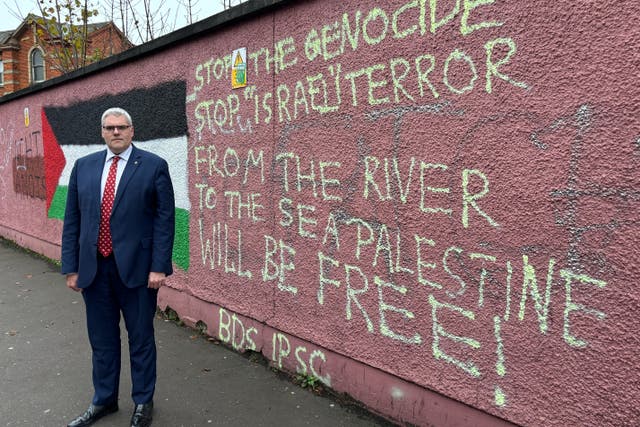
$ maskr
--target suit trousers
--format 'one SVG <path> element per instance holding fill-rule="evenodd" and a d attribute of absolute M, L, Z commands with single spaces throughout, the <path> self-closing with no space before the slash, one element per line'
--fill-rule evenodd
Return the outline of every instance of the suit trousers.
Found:
<path fill-rule="evenodd" d="M 156 382 L 156 351 L 153 322 L 156 310 L 158 290 L 145 287 L 127 288 L 120 278 L 114 256 L 112 254 L 105 258 L 98 254 L 97 272 L 95 279 L 82 293 L 86 308 L 87 329 L 92 350 L 92 374 L 94 389 L 93 404 L 102 406 L 116 402 L 118 398 L 121 363 L 120 313 L 122 313 L 128 334 L 132 387 L 132 398 L 135 404 L 144 404 L 152 401 Z"/>

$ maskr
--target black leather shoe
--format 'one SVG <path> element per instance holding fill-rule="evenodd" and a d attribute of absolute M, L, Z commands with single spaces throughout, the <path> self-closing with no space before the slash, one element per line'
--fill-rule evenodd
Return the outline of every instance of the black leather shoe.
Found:
<path fill-rule="evenodd" d="M 148 427 L 152 424 L 152 420 L 153 402 L 145 404 L 140 404 L 136 405 L 131 420 L 131 427 Z"/>
<path fill-rule="evenodd" d="M 107 415 L 118 411 L 118 406 L 117 402 L 109 405 L 101 406 L 90 404 L 88 408 L 84 413 L 73 420 L 66 427 L 82 427 L 89 426 L 99 419 Z"/>

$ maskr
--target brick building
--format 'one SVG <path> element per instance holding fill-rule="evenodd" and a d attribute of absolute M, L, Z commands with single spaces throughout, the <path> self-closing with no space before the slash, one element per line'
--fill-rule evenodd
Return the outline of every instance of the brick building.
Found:
<path fill-rule="evenodd" d="M 59 76 L 64 73 L 55 57 L 60 41 L 48 34 L 45 27 L 37 22 L 42 22 L 42 18 L 30 13 L 15 30 L 0 31 L 0 96 L 22 89 L 39 82 Z M 116 54 L 133 46 L 132 44 L 113 22 L 108 22 L 89 24 L 87 30 L 87 63 L 92 62 Z"/>

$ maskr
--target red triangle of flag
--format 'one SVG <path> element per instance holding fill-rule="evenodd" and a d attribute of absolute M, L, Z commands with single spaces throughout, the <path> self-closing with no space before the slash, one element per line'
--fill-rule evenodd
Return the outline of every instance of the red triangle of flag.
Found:
<path fill-rule="evenodd" d="M 66 160 L 64 154 L 50 125 L 43 108 L 41 113 L 44 154 L 45 181 L 46 185 L 46 206 L 48 211 L 50 207 L 62 172 L 66 164 Z"/>

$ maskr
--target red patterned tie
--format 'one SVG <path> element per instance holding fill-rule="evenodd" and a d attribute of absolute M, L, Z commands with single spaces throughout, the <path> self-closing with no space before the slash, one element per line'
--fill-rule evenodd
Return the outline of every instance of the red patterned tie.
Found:
<path fill-rule="evenodd" d="M 103 194 L 101 209 L 101 220 L 99 230 L 98 242 L 99 252 L 105 257 L 109 256 L 112 251 L 112 242 L 110 230 L 110 217 L 113 206 L 115 191 L 115 185 L 117 168 L 118 156 L 114 156 L 110 166 Z"/>

